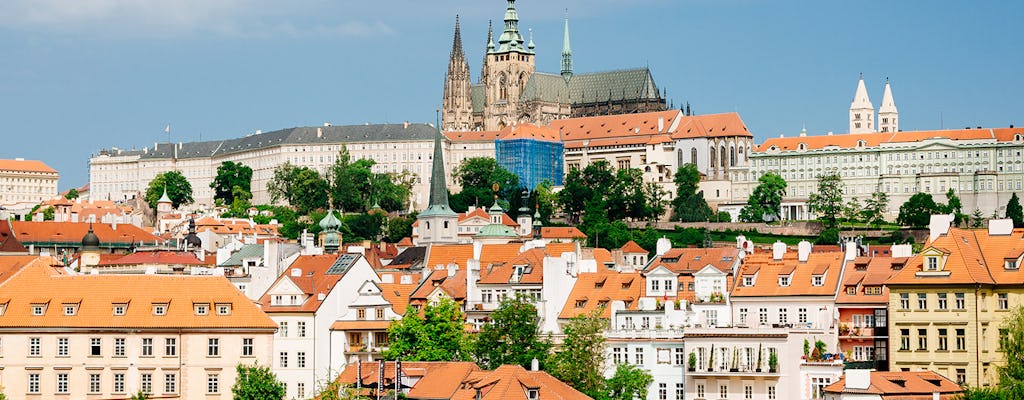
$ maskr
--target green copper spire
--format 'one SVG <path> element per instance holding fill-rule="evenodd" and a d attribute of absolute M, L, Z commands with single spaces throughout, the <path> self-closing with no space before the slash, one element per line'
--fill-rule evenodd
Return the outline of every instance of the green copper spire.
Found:
<path fill-rule="evenodd" d="M 442 133 L 439 127 L 436 136 L 435 135 L 430 185 L 429 203 L 427 209 L 419 214 L 420 217 L 438 215 L 458 215 L 450 208 L 447 191 L 441 139 Z"/>
<path fill-rule="evenodd" d="M 570 44 L 568 18 L 566 15 L 565 19 L 563 43 L 561 66 L 561 74 L 567 83 L 570 79 L 573 73 L 572 53 Z"/>
<path fill-rule="evenodd" d="M 488 26 L 487 49 L 488 54 L 495 52 L 495 44 L 493 40 L 493 28 L 492 21 L 488 20 Z"/>
<path fill-rule="evenodd" d="M 515 0 L 508 0 L 508 3 L 504 19 L 505 25 L 504 30 L 499 39 L 499 45 L 498 52 L 502 53 L 514 51 L 524 53 L 530 53 L 524 47 L 524 40 L 518 29 L 518 17 L 515 5 Z"/>

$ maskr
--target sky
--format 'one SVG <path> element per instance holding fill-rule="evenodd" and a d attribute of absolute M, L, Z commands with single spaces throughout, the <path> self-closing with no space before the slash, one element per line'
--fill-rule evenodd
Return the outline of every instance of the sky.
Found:
<path fill-rule="evenodd" d="M 87 184 L 89 155 L 114 146 L 130 150 L 167 141 L 166 126 L 172 142 L 223 139 L 296 126 L 434 121 L 440 103 L 456 13 L 460 15 L 463 40 L 474 82 L 479 76 L 489 18 L 501 29 L 505 0 L 365 1 L 307 0 L 2 0 L 0 12 L 0 158 L 40 159 L 61 172 L 61 190 Z M 890 79 L 903 131 L 973 126 L 998 127 L 1024 123 L 1023 35 L 1019 27 L 1024 1 L 888 1 L 620 0 L 517 0 L 522 35 L 535 37 L 538 71 L 559 72 L 563 19 L 568 11 L 576 73 L 648 66 L 675 107 L 688 102 L 696 114 L 737 111 L 759 143 L 769 137 L 797 135 L 804 126 L 810 135 L 848 131 L 848 112 L 859 74 L 863 74 L 872 102 L 878 108 L 886 78 Z"/>

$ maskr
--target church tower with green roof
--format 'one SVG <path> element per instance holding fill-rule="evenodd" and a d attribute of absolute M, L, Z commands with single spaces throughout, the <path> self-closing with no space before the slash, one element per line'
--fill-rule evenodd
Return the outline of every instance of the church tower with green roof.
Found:
<path fill-rule="evenodd" d="M 430 180 L 429 206 L 417 216 L 418 227 L 418 234 L 417 245 L 441 244 L 458 242 L 458 214 L 453 211 L 449 205 L 441 137 L 441 133 L 439 129 L 435 137 Z"/>

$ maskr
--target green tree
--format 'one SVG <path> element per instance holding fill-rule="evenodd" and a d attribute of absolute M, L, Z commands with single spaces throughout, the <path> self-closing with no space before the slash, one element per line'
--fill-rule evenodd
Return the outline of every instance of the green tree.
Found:
<path fill-rule="evenodd" d="M 409 216 L 392 218 L 388 221 L 385 234 L 388 242 L 391 243 L 396 243 L 407 237 L 411 238 L 412 232 L 412 226 L 416 219 L 415 214 Z"/>
<path fill-rule="evenodd" d="M 976 208 L 974 212 L 970 215 L 970 228 L 976 229 L 984 226 L 985 219 L 980 209 Z"/>
<path fill-rule="evenodd" d="M 1015 228 L 1020 228 L 1024 227 L 1024 210 L 1016 193 L 1013 193 L 1006 206 L 1005 216 L 1012 220 Z"/>
<path fill-rule="evenodd" d="M 50 206 L 48 206 L 43 212 L 43 216 L 44 216 L 43 220 L 46 221 L 53 221 L 55 218 L 55 211 L 54 207 Z"/>
<path fill-rule="evenodd" d="M 474 344 L 474 354 L 477 362 L 482 368 L 490 370 L 505 364 L 517 364 L 529 369 L 533 359 L 543 362 L 546 358 L 551 344 L 540 337 L 538 324 L 539 320 L 537 309 L 530 301 L 520 296 L 503 299 L 498 308 L 490 314 L 489 321 L 482 326 Z"/>
<path fill-rule="evenodd" d="M 305 215 L 314 209 L 326 208 L 328 198 L 329 186 L 326 180 L 316 171 L 306 167 L 299 167 L 286 163 L 275 168 L 273 178 L 266 184 L 273 203 L 283 199 L 296 208 L 300 215 Z"/>
<path fill-rule="evenodd" d="M 1016 306 L 1011 313 L 1003 318 L 1000 329 L 1000 335 L 1005 332 L 1006 336 L 1000 340 L 1000 348 L 1003 353 L 1004 363 L 997 366 L 999 377 L 998 389 L 1006 398 L 1019 399 L 1024 398 L 1024 306 Z"/>
<path fill-rule="evenodd" d="M 827 228 L 835 228 L 837 225 L 837 218 L 844 210 L 843 193 L 844 185 L 839 174 L 834 172 L 817 176 L 817 192 L 810 194 L 808 202 L 810 210 L 818 215 L 819 219 L 823 220 Z"/>
<path fill-rule="evenodd" d="M 603 310 L 600 308 L 587 315 L 582 315 L 572 318 L 564 328 L 565 338 L 559 350 L 550 355 L 546 364 L 550 374 L 581 392 L 592 398 L 603 398 L 605 393 L 603 373 L 605 340 L 602 332 L 607 326 L 607 321 L 600 317 Z"/>
<path fill-rule="evenodd" d="M 631 364 L 617 364 L 615 373 L 606 383 L 606 391 L 609 393 L 608 400 L 632 400 L 637 399 L 642 400 L 647 398 L 648 387 L 653 383 L 653 377 L 648 371 L 644 369 Z"/>
<path fill-rule="evenodd" d="M 269 367 L 257 365 L 249 366 L 241 364 L 236 366 L 237 377 L 232 392 L 234 400 L 260 400 L 283 399 L 286 394 L 285 385 L 275 375 Z"/>
<path fill-rule="evenodd" d="M 564 182 L 563 188 L 558 194 L 559 203 L 566 215 L 567 221 L 571 224 L 579 223 L 584 212 L 588 207 L 588 203 L 598 198 L 602 201 L 606 201 L 605 196 L 612 192 L 616 179 L 614 171 L 606 160 L 600 160 L 590 164 L 582 170 L 573 168 L 567 175 Z M 605 211 L 606 219 L 609 213 Z"/>
<path fill-rule="evenodd" d="M 345 238 L 346 241 L 357 242 L 363 240 L 377 241 L 379 236 L 383 234 L 383 230 L 386 223 L 386 217 L 380 213 L 360 213 L 358 214 L 347 214 L 342 217 L 342 222 L 348 229 L 350 236 Z"/>
<path fill-rule="evenodd" d="M 157 207 L 157 203 L 166 188 L 168 196 L 172 203 L 172 207 L 177 208 L 182 205 L 191 204 L 193 201 L 191 184 L 189 182 L 180 171 L 168 171 L 157 175 L 149 184 L 145 194 L 144 199 L 151 208 L 155 210 Z"/>
<path fill-rule="evenodd" d="M 555 211 L 558 200 L 558 195 L 553 192 L 553 185 L 551 181 L 547 180 L 543 180 L 531 193 L 530 203 L 526 206 L 533 206 L 539 208 L 540 218 L 542 225 L 547 225 Z"/>
<path fill-rule="evenodd" d="M 64 195 L 65 199 L 71 200 L 76 199 L 80 197 L 80 193 L 79 192 L 76 188 L 72 188 Z"/>
<path fill-rule="evenodd" d="M 863 217 L 868 224 L 877 226 L 885 222 L 884 220 L 884 216 L 888 209 L 888 196 L 885 192 L 877 191 L 871 194 L 873 195 L 865 201 L 865 205 L 862 214 Z"/>
<path fill-rule="evenodd" d="M 251 198 L 251 187 L 252 169 L 244 164 L 238 163 L 231 161 L 225 161 L 220 164 L 217 169 L 217 174 L 210 186 L 214 191 L 214 198 L 219 204 L 230 205 L 234 204 L 236 198 L 244 193 L 247 194 L 246 201 Z"/>
<path fill-rule="evenodd" d="M 901 206 L 897 221 L 900 225 L 918 228 L 928 226 L 931 215 L 940 213 L 940 209 L 933 199 L 931 195 L 926 193 L 916 193 Z"/>
<path fill-rule="evenodd" d="M 520 201 L 520 184 L 518 176 L 499 165 L 495 159 L 484 157 L 475 157 L 465 159 L 453 170 L 452 174 L 455 182 L 461 185 L 461 190 L 456 196 L 461 204 L 465 206 L 471 205 L 486 206 L 493 204 L 495 195 L 509 203 L 502 206 L 506 209 L 513 209 L 518 208 Z M 499 192 L 494 192 L 493 187 L 497 183 Z M 464 211 L 462 208 L 456 211 Z"/>
<path fill-rule="evenodd" d="M 133 400 L 148 400 L 150 399 L 150 395 L 140 390 L 136 393 L 131 396 L 130 399 Z M 0 400 L 3 400 L 4 398 L 1 394 L 0 396 Z"/>
<path fill-rule="evenodd" d="M 672 219 L 676 221 L 691 222 L 707 221 L 711 214 L 711 210 L 704 197 L 703 191 L 699 191 L 700 173 L 695 164 L 686 164 L 678 169 L 674 177 L 674 181 L 676 185 L 676 196 L 672 201 L 673 214 Z"/>
<path fill-rule="evenodd" d="M 779 218 L 781 211 L 781 202 L 786 193 L 787 182 L 780 175 L 770 172 L 760 176 L 758 185 L 748 198 L 747 205 L 741 211 L 740 220 L 746 222 L 762 222 L 775 220 Z"/>
<path fill-rule="evenodd" d="M 973 387 L 966 387 L 963 393 L 958 394 L 954 399 L 959 400 L 1004 400 L 1010 398 L 1005 396 L 999 388 L 993 387 L 985 387 L 981 388 Z"/>
<path fill-rule="evenodd" d="M 960 198 L 955 193 L 955 191 L 951 186 L 946 193 L 947 203 L 941 206 L 942 213 L 951 214 L 954 216 L 953 224 L 956 226 L 960 226 L 966 222 L 968 218 L 968 216 L 962 212 L 962 203 Z"/>
<path fill-rule="evenodd" d="M 414 307 L 410 307 L 402 319 L 392 322 L 388 329 L 389 347 L 382 355 L 385 360 L 422 361 L 450 361 L 463 360 L 469 355 L 466 350 L 467 340 L 463 325 L 465 321 L 462 313 L 454 301 L 444 298 L 436 304 L 429 304 L 425 307 L 422 318 Z"/>

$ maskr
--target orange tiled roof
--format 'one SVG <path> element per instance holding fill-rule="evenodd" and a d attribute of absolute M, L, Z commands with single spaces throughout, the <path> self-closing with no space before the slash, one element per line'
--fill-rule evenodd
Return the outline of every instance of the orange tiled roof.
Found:
<path fill-rule="evenodd" d="M 640 246 L 634 241 L 630 240 L 619 249 L 623 253 L 642 253 L 646 254 L 650 253 L 644 249 Z"/>
<path fill-rule="evenodd" d="M 558 130 L 531 124 L 523 123 L 524 124 L 511 125 L 500 131 L 500 140 L 531 139 L 540 141 L 561 142 L 561 139 Z"/>
<path fill-rule="evenodd" d="M 89 229 L 90 223 L 59 222 L 49 221 L 42 222 L 30 221 L 11 221 L 14 235 L 23 243 L 57 243 L 80 244 L 82 239 Z M 155 243 L 161 239 L 143 229 L 131 224 L 117 224 L 116 231 L 111 224 L 101 223 L 93 223 L 92 226 L 102 245 L 141 243 Z"/>
<path fill-rule="evenodd" d="M 293 306 L 272 305 L 272 297 L 266 293 L 261 297 L 259 302 L 267 313 L 282 312 L 312 312 L 317 310 L 322 302 L 318 297 L 319 293 L 329 294 L 336 284 L 344 275 L 326 274 L 326 272 L 338 258 L 341 254 L 328 254 L 326 255 L 300 255 L 277 279 L 270 287 L 271 289 L 284 279 L 290 280 L 306 294 L 307 298 L 303 305 Z M 300 277 L 292 277 L 292 271 L 298 269 Z"/>
<path fill-rule="evenodd" d="M 749 131 L 745 124 L 737 113 L 733 112 L 691 116 L 683 116 L 679 125 L 672 135 L 673 139 L 701 137 L 745 136 L 750 137 L 754 136 Z"/>
<path fill-rule="evenodd" d="M 387 330 L 390 325 L 391 321 L 387 320 L 358 320 L 354 321 L 335 321 L 329 329 L 337 331 L 368 330 Z"/>
<path fill-rule="evenodd" d="M 125 265 L 160 264 L 165 265 L 206 265 L 207 263 L 201 260 L 192 252 L 166 251 L 145 251 L 141 252 L 136 252 L 113 259 L 101 260 L 100 265 L 104 266 Z"/>
<path fill-rule="evenodd" d="M 906 258 L 895 258 L 887 256 L 875 256 L 871 257 L 858 257 L 852 262 L 848 262 L 845 267 L 844 276 L 838 292 L 836 304 L 888 304 L 889 289 L 884 283 L 894 272 L 893 266 L 904 262 Z M 881 293 L 877 295 L 867 295 L 865 287 L 881 287 Z M 848 294 L 849 287 L 854 287 L 855 294 Z"/>
<path fill-rule="evenodd" d="M 0 298 L 7 301 L 6 311 L 0 316 L 0 327 L 36 330 L 45 328 L 134 329 L 230 329 L 248 328 L 272 331 L 278 326 L 223 276 L 139 275 L 64 275 L 47 265 L 36 264 L 23 269 L 0 287 Z M 155 315 L 153 309 L 154 302 L 167 304 L 166 315 Z M 207 315 L 196 315 L 194 303 L 205 303 L 209 306 Z M 33 315 L 32 304 L 46 303 L 44 315 Z M 128 304 L 123 315 L 114 315 L 114 303 Z M 64 304 L 76 304 L 77 308 L 75 315 L 65 315 Z M 217 304 L 230 304 L 230 312 L 226 315 L 219 315 Z"/>
<path fill-rule="evenodd" d="M 717 247 L 715 248 L 672 248 L 660 257 L 655 257 L 649 264 L 648 271 L 663 266 L 676 274 L 692 274 L 702 269 L 709 264 L 725 273 L 731 273 L 731 267 L 738 258 L 739 249 L 728 247 Z"/>
<path fill-rule="evenodd" d="M 503 365 L 492 371 L 485 371 L 479 370 L 471 372 L 458 388 L 457 392 L 449 398 L 453 400 L 472 400 L 476 399 L 485 400 L 528 400 L 529 390 L 535 390 L 539 399 L 580 400 L 591 398 L 562 382 L 543 371 L 529 371 L 518 365 Z"/>
<path fill-rule="evenodd" d="M 588 236 L 575 227 L 541 227 L 541 238 L 546 239 L 584 239 Z"/>
<path fill-rule="evenodd" d="M 378 285 L 381 289 L 381 293 L 385 300 L 391 303 L 393 311 L 399 315 L 404 315 L 408 305 L 410 297 L 418 285 L 415 283 L 411 284 L 389 283 L 378 283 Z"/>
<path fill-rule="evenodd" d="M 39 265 L 46 266 L 59 264 L 55 258 L 32 255 L 9 255 L 7 256 L 0 256 L 0 284 L 2 284 L 22 269 L 30 265 Z"/>
<path fill-rule="evenodd" d="M 435 289 L 439 288 L 449 295 L 448 296 L 457 301 L 466 298 L 466 270 L 461 268 L 452 276 L 448 276 L 448 271 L 444 269 L 432 271 L 430 275 L 420 283 L 416 290 L 410 296 L 410 301 L 415 300 L 425 300 Z"/>
<path fill-rule="evenodd" d="M 28 249 L 21 244 L 12 232 L 10 222 L 9 220 L 0 221 L 0 253 L 28 253 Z"/>
<path fill-rule="evenodd" d="M 478 283 L 483 284 L 509 284 L 514 271 L 514 267 L 518 265 L 524 265 L 529 266 L 518 282 L 525 284 L 538 284 L 543 283 L 543 260 L 546 254 L 545 249 L 538 248 L 534 248 L 520 254 L 509 261 L 481 267 L 481 275 Z"/>
<path fill-rule="evenodd" d="M 473 256 L 473 244 L 453 244 L 451 245 L 433 245 L 429 250 L 429 257 L 425 267 L 433 269 L 440 265 L 444 267 L 451 263 L 457 264 L 460 270 L 466 269 L 466 261 Z M 483 244 L 480 257 L 481 265 L 487 265 L 504 262 L 508 261 L 517 256 L 522 245 L 521 243 L 510 243 L 506 244 Z"/>
<path fill-rule="evenodd" d="M 780 150 L 796 150 L 802 142 L 810 150 L 821 149 L 828 146 L 836 146 L 842 148 L 855 148 L 859 141 L 864 141 L 865 147 L 876 147 L 883 143 L 898 143 L 919 142 L 927 139 L 940 138 L 955 140 L 975 140 L 992 139 L 1002 142 L 1013 141 L 1017 134 L 1024 135 L 1024 128 L 993 128 L 989 129 L 967 129 L 893 132 L 831 135 L 776 138 L 770 138 L 757 147 L 757 151 L 762 152 L 766 151 L 773 146 Z"/>
<path fill-rule="evenodd" d="M 471 362 L 402 362 L 402 375 L 418 378 L 407 394 L 407 398 L 420 399 L 451 399 L 471 372 L 480 370 L 478 366 Z M 353 387 L 357 386 L 357 375 L 363 387 L 374 386 L 378 384 L 379 362 L 363 362 L 361 363 L 349 363 L 336 379 L 343 385 Z M 384 384 L 393 386 L 396 371 L 395 362 L 384 362 Z M 364 389 L 364 395 L 370 395 L 370 389 Z"/>
<path fill-rule="evenodd" d="M 560 257 L 564 253 L 569 252 L 571 253 L 576 251 L 576 244 L 569 242 L 552 242 L 546 244 L 544 248 L 548 256 L 555 257 Z"/>
<path fill-rule="evenodd" d="M 451 131 L 449 132 L 444 132 L 445 137 L 451 142 L 474 141 L 480 141 L 493 142 L 502 135 L 502 131 Z"/>
<path fill-rule="evenodd" d="M 871 371 L 869 388 L 863 389 L 847 388 L 845 376 L 824 388 L 825 393 L 869 394 L 880 395 L 882 399 L 919 400 L 929 400 L 933 398 L 933 393 L 940 393 L 940 399 L 952 399 L 952 395 L 963 391 L 962 387 L 946 377 L 931 371 Z"/>
<path fill-rule="evenodd" d="M 403 237 L 397 244 L 397 246 L 406 247 L 412 247 L 413 245 L 412 239 L 408 237 Z"/>
<path fill-rule="evenodd" d="M 58 172 L 41 161 L 35 160 L 22 160 L 0 159 L 0 171 L 34 172 L 41 173 L 56 173 Z"/>
<path fill-rule="evenodd" d="M 580 273 L 559 317 L 565 319 L 587 314 L 607 303 L 601 316 L 605 318 L 610 318 L 610 302 L 618 300 L 626 302 L 626 309 L 636 310 L 638 306 L 638 300 L 642 296 L 645 285 L 645 279 L 640 273 L 619 273 L 600 269 L 594 273 Z"/>
<path fill-rule="evenodd" d="M 744 260 L 740 269 L 740 276 L 736 277 L 736 284 L 732 292 L 732 297 L 792 296 L 807 295 L 835 295 L 844 263 L 844 253 L 839 252 L 831 253 L 809 253 L 807 262 L 799 262 L 795 251 L 788 251 L 781 260 L 774 260 L 771 252 L 754 253 L 747 256 Z M 822 286 L 813 286 L 812 281 L 812 276 L 821 271 L 826 271 Z M 756 272 L 753 286 L 742 286 L 744 276 L 752 275 Z M 788 286 L 781 286 L 779 282 L 780 275 L 790 275 Z"/>
<path fill-rule="evenodd" d="M 921 253 L 909 259 L 904 268 L 896 272 L 886 281 L 886 285 L 909 284 L 1024 284 L 1024 273 L 1019 269 L 1005 270 L 1004 261 L 1008 258 L 1016 258 L 1017 247 L 1024 238 L 1024 229 L 1015 229 L 1008 235 L 991 235 L 984 229 L 974 230 L 950 228 L 948 233 L 937 238 L 923 249 Z M 932 249 L 947 254 L 941 270 L 949 275 L 942 275 L 922 277 L 917 274 L 922 271 L 925 254 Z"/>

